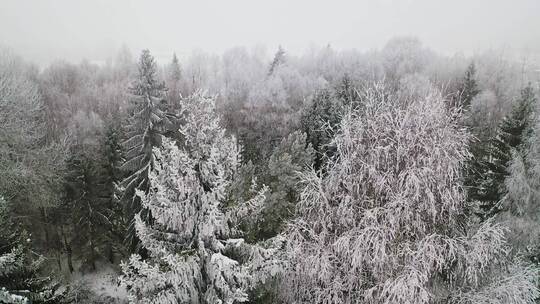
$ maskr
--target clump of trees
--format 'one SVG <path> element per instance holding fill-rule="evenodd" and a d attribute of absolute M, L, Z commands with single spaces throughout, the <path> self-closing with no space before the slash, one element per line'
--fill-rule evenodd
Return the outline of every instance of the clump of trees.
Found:
<path fill-rule="evenodd" d="M 395 38 L 378 52 L 338 51 L 329 45 L 295 56 L 282 47 L 270 55 L 263 49 L 232 48 L 220 56 L 197 51 L 184 58 L 173 55 L 162 67 L 146 49 L 136 61 L 127 47 L 105 64 L 55 62 L 41 71 L 4 48 L 0 52 L 0 193 L 2 200 L 0 248 L 0 301 L 101 302 L 75 280 L 107 271 L 120 279 L 132 303 L 359 303 L 533 303 L 538 296 L 537 267 L 539 250 L 538 203 L 538 87 L 530 66 L 522 66 L 494 51 L 471 57 L 437 55 L 412 37 Z"/>
<path fill-rule="evenodd" d="M 126 140 L 122 142 L 124 152 L 123 156 L 125 160 L 120 168 L 123 172 L 127 172 L 127 176 L 119 183 L 121 191 L 120 199 L 126 207 L 125 211 L 130 219 L 141 209 L 139 196 L 135 195 L 136 188 L 147 193 L 149 188 L 148 181 L 148 175 L 153 166 L 152 149 L 161 145 L 161 136 L 166 130 L 171 128 L 172 123 L 166 112 L 166 105 L 164 100 L 166 89 L 165 84 L 157 78 L 157 64 L 148 50 L 144 50 L 139 58 L 137 78 L 130 88 L 131 100 L 128 123 L 124 131 Z M 136 249 L 138 245 L 132 220 L 131 222 L 128 243 L 132 251 Z M 147 218 L 146 214 L 142 217 Z"/>
<path fill-rule="evenodd" d="M 428 90 L 426 95 L 411 99 L 405 95 L 389 93 L 379 86 L 366 91 L 361 108 L 348 113 L 341 122 L 340 129 L 332 143 L 336 148 L 336 157 L 327 164 L 326 175 L 311 170 L 302 174 L 304 186 L 298 206 L 298 213 L 290 228 L 288 250 L 291 259 L 290 274 L 285 276 L 285 302 L 292 303 L 336 302 L 345 303 L 371 302 L 376 303 L 436 303 L 440 302 L 463 303 L 532 303 L 539 294 L 535 284 L 539 273 L 535 268 L 514 261 L 508 256 L 503 227 L 489 221 L 479 226 L 465 214 L 466 198 L 461 182 L 462 169 L 469 155 L 467 151 L 468 133 L 459 127 L 456 113 L 449 112 L 441 95 L 435 90 Z"/>
<path fill-rule="evenodd" d="M 64 297 L 64 293 L 58 290 L 59 284 L 53 281 L 50 276 L 44 276 L 40 275 L 40 271 L 45 261 L 43 257 L 32 250 L 30 235 L 18 227 L 13 219 L 12 207 L 2 196 L 0 198 L 0 302 L 10 304 L 47 303 L 60 303 Z"/>
<path fill-rule="evenodd" d="M 182 138 L 181 149 L 171 139 L 163 138 L 162 148 L 154 148 L 152 156 L 154 166 L 149 172 L 148 192 L 138 188 L 136 195 L 141 199 L 143 208 L 147 209 L 152 219 L 151 224 L 144 222 L 138 213 L 134 219 L 138 237 L 152 259 L 144 262 L 139 255 L 132 256 L 128 263 L 122 265 L 124 275 L 120 278 L 130 291 L 130 301 L 144 303 L 239 303 L 248 301 L 247 292 L 253 284 L 261 281 L 264 274 L 269 272 L 265 260 L 272 254 L 270 250 L 259 247 L 254 248 L 239 238 L 238 223 L 248 216 L 254 217 L 265 200 L 266 186 L 252 194 L 253 198 L 246 202 L 235 202 L 225 205 L 229 186 L 240 165 L 240 156 L 235 137 L 227 136 L 219 124 L 219 119 L 214 110 L 214 101 L 199 94 L 182 101 L 185 121 L 179 131 Z"/>

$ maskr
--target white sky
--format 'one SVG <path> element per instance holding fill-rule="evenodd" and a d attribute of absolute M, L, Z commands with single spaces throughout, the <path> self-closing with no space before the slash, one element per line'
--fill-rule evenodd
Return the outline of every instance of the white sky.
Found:
<path fill-rule="evenodd" d="M 462 51 L 467 53 L 502 47 L 516 51 L 532 53 L 536 55 L 540 53 L 540 0 L 334 0 L 330 1 L 306 0 L 197 0 L 189 1 L 169 0 L 0 0 L 0 44 L 7 45 L 29 60 L 43 64 L 59 58 L 77 62 L 83 59 L 102 60 L 114 55 L 122 44 L 126 44 L 134 53 L 143 48 L 148 48 L 155 54 L 170 55 L 174 51 L 182 55 L 196 49 L 219 53 L 231 47 L 264 44 L 272 51 L 280 44 L 289 52 L 300 53 L 312 44 L 325 45 L 329 43 L 336 49 L 357 49 L 364 50 L 381 47 L 391 37 L 399 35 L 412 35 L 418 37 L 427 46 L 444 53 Z"/>

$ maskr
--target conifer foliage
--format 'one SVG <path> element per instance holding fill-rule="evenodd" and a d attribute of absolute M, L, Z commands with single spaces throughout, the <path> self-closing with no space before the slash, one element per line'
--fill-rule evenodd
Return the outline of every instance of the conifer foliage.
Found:
<path fill-rule="evenodd" d="M 137 255 L 133 255 L 128 262 L 121 265 L 124 273 L 120 280 L 129 290 L 131 303 L 238 303 L 248 301 L 247 292 L 252 285 L 263 279 L 253 272 L 259 270 L 268 275 L 279 267 L 266 259 L 276 250 L 249 246 L 239 236 L 238 225 L 247 215 L 254 216 L 265 199 L 266 187 L 254 192 L 253 198 L 244 203 L 226 206 L 227 192 L 240 163 L 239 150 L 235 138 L 228 136 L 220 126 L 213 99 L 198 94 L 183 100 L 185 124 L 179 129 L 184 142 L 180 148 L 171 140 L 164 137 L 161 149 L 154 148 L 152 157 L 154 165 L 149 174 L 149 192 L 137 189 L 137 196 L 141 199 L 143 207 L 151 213 L 152 223 L 142 221 L 139 215 L 135 216 L 137 235 L 152 258 L 144 261 Z"/>
<path fill-rule="evenodd" d="M 286 54 L 284 49 L 280 45 L 278 48 L 277 52 L 275 53 L 274 58 L 271 64 L 270 65 L 268 73 L 268 76 L 270 76 L 274 73 L 277 68 L 285 63 L 286 59 Z"/>
<path fill-rule="evenodd" d="M 169 108 L 173 108 L 179 104 L 181 93 L 181 88 L 182 72 L 180 64 L 176 54 L 174 54 L 171 63 L 167 67 L 166 71 L 167 77 L 167 89 L 168 87 L 167 95 L 167 99 L 169 106 Z"/>
<path fill-rule="evenodd" d="M 512 151 L 516 150 L 520 151 L 526 139 L 531 127 L 532 114 L 536 106 L 536 98 L 532 87 L 529 85 L 522 90 L 521 95 L 514 106 L 511 113 L 503 119 L 499 126 L 496 137 L 490 141 L 488 149 L 488 155 L 481 159 L 479 168 L 480 172 L 471 192 L 471 197 L 478 200 L 480 203 L 478 211 L 482 218 L 488 218 L 500 212 L 502 207 L 500 203 L 506 191 L 504 182 L 508 175 L 508 169 L 512 156 Z"/>
<path fill-rule="evenodd" d="M 462 81 L 460 89 L 460 95 L 461 103 L 460 101 L 461 106 L 465 108 L 469 108 L 474 97 L 480 92 L 476 79 L 476 68 L 474 63 L 471 63 L 466 70 L 465 75 Z"/>
<path fill-rule="evenodd" d="M 40 276 L 39 271 L 44 261 L 42 257 L 32 252 L 30 244 L 31 240 L 25 232 L 20 230 L 11 218 L 12 215 L 8 204 L 4 198 L 0 196 L 0 303 L 14 304 L 47 303 L 59 303 L 64 295 L 56 290 L 58 286 L 54 285 L 50 277 L 44 276 Z"/>
<path fill-rule="evenodd" d="M 322 176 L 314 172 L 305 172 L 302 178 L 305 186 L 298 206 L 298 218 L 291 223 L 288 248 L 290 267 L 284 281 L 286 303 L 393 303 L 397 304 L 448 303 L 532 303 L 539 294 L 536 288 L 537 270 L 508 258 L 503 227 L 490 221 L 477 225 L 465 216 L 464 211 L 466 199 L 461 184 L 461 170 L 468 155 L 466 148 L 469 135 L 457 123 L 456 115 L 448 110 L 440 93 L 430 89 L 425 95 L 396 93 L 390 94 L 378 86 L 364 93 L 362 108 L 346 115 L 341 124 L 341 130 L 333 140 L 337 150 L 335 159 L 328 163 L 327 174 Z"/>
<path fill-rule="evenodd" d="M 540 261 L 540 148 L 540 122 L 538 118 L 538 113 L 535 113 L 533 119 L 531 119 L 531 127 L 523 141 L 521 149 L 512 149 L 512 158 L 508 165 L 508 175 L 504 181 L 505 192 L 501 205 L 504 211 L 503 215 L 503 219 L 508 222 L 511 229 L 511 236 L 510 241 L 515 247 L 516 251 L 520 251 L 538 264 Z"/>
<path fill-rule="evenodd" d="M 75 153 L 67 160 L 67 173 L 65 179 L 65 199 L 61 213 L 64 217 L 66 226 L 71 228 L 69 236 L 64 236 L 65 242 L 69 242 L 69 248 L 74 247 L 79 249 L 78 255 L 84 268 L 96 271 L 96 261 L 103 257 L 110 258 L 110 244 L 114 241 L 112 219 L 114 214 L 115 206 L 111 185 L 103 167 L 103 159 L 96 157 L 92 157 L 83 153 Z M 68 252 L 68 266 L 73 273 L 71 252 Z"/>
<path fill-rule="evenodd" d="M 130 90 L 132 94 L 132 104 L 131 115 L 126 132 L 127 139 L 123 144 L 125 151 L 126 160 L 121 168 L 131 173 L 128 177 L 122 181 L 121 185 L 124 189 L 123 198 L 127 200 L 138 200 L 134 194 L 135 188 L 146 191 L 147 187 L 148 173 L 151 169 L 153 165 L 152 158 L 152 149 L 159 146 L 164 125 L 168 122 L 168 118 L 166 114 L 163 110 L 165 85 L 157 79 L 157 67 L 154 59 L 148 50 L 143 50 L 138 65 L 138 75 Z M 135 207 L 134 212 L 138 211 Z"/>
<path fill-rule="evenodd" d="M 316 94 L 311 103 L 303 112 L 300 120 L 302 129 L 307 135 L 308 142 L 311 144 L 316 153 L 315 158 L 314 165 L 316 169 L 320 169 L 325 161 L 333 155 L 333 149 L 330 145 L 331 140 L 339 125 L 344 107 L 344 100 L 340 98 L 336 98 L 331 90 L 321 90 Z M 338 96 L 343 96 L 342 92 L 338 91 Z"/>
<path fill-rule="evenodd" d="M 127 138 L 122 144 L 124 150 L 125 162 L 120 167 L 129 174 L 119 185 L 122 192 L 121 201 L 125 203 L 127 218 L 132 218 L 140 209 L 140 199 L 135 193 L 135 188 L 144 192 L 148 192 L 148 175 L 153 166 L 152 148 L 161 146 L 161 136 L 171 125 L 170 116 L 164 111 L 166 106 L 164 99 L 166 89 L 164 83 L 157 79 L 157 66 L 155 60 L 148 50 L 143 50 L 138 63 L 138 75 L 130 90 L 132 94 L 130 116 L 125 132 Z M 137 243 L 132 225 L 127 237 L 131 250 L 135 250 Z"/>

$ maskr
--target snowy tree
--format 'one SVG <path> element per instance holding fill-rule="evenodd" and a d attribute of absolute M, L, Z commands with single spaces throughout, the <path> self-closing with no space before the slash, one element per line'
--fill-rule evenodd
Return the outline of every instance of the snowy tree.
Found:
<path fill-rule="evenodd" d="M 132 53 L 128 46 L 124 43 L 119 49 L 113 61 L 113 73 L 114 77 L 118 80 L 122 79 L 126 79 L 130 76 L 135 73 L 136 69 L 136 63 L 135 58 Z"/>
<path fill-rule="evenodd" d="M 500 201 L 504 195 L 505 191 L 504 181 L 508 175 L 508 169 L 512 156 L 512 150 L 516 149 L 520 152 L 522 144 L 525 140 L 531 126 L 532 114 L 536 105 L 536 98 L 533 90 L 531 86 L 527 86 L 522 91 L 520 99 L 516 102 L 511 113 L 502 120 L 497 131 L 497 135 L 490 141 L 485 158 L 478 160 L 482 163 L 479 167 L 480 171 L 480 175 L 472 189 L 473 198 L 479 201 L 480 213 L 483 218 L 490 217 L 501 211 Z"/>
<path fill-rule="evenodd" d="M 331 139 L 339 124 L 344 107 L 343 100 L 334 97 L 330 90 L 321 90 L 316 94 L 311 103 L 304 109 L 300 120 L 302 131 L 306 133 L 308 141 L 316 152 L 314 165 L 316 169 L 321 168 L 323 164 L 333 153 L 330 143 Z"/>
<path fill-rule="evenodd" d="M 183 101 L 185 123 L 180 130 L 184 140 L 181 148 L 165 137 L 161 149 L 153 148 L 154 165 L 149 174 L 149 191 L 138 190 L 137 194 L 141 199 L 143 207 L 152 214 L 152 223 L 147 223 L 137 214 L 136 223 L 137 235 L 151 256 L 150 260 L 144 261 L 137 255 L 133 255 L 128 262 L 121 265 L 124 273 L 120 280 L 129 290 L 131 303 L 239 303 L 248 301 L 248 290 L 257 283 L 264 282 L 264 275 L 273 275 L 279 268 L 275 261 L 266 259 L 277 250 L 248 245 L 239 236 L 238 224 L 248 216 L 255 216 L 265 198 L 266 186 L 257 192 L 255 184 L 253 198 L 242 204 L 225 205 L 228 189 L 240 163 L 239 149 L 234 137 L 227 136 L 220 126 L 213 99 L 198 94 Z"/>
<path fill-rule="evenodd" d="M 244 181 L 244 189 L 234 189 L 239 193 L 246 193 L 249 195 L 251 192 L 247 186 L 248 182 L 255 178 L 269 187 L 270 190 L 262 207 L 260 219 L 248 228 L 251 238 L 255 240 L 264 240 L 275 236 L 282 232 L 287 221 L 293 215 L 299 195 L 297 188 L 299 178 L 297 173 L 305 170 L 313 165 L 315 151 L 307 141 L 307 135 L 299 131 L 292 133 L 282 140 L 275 148 L 262 168 L 260 173 L 249 171 L 250 165 L 246 165 L 241 169 L 248 168 L 248 173 Z"/>
<path fill-rule="evenodd" d="M 221 59 L 222 63 L 222 69 L 221 73 L 222 81 L 220 96 L 226 100 L 230 104 L 227 106 L 244 104 L 248 100 L 248 96 L 251 88 L 254 84 L 260 82 L 266 77 L 268 73 L 266 63 L 262 56 L 256 53 L 258 51 L 248 52 L 244 47 L 235 47 L 224 52 Z"/>
<path fill-rule="evenodd" d="M 100 194 L 107 200 L 105 207 L 110 215 L 108 218 L 109 222 L 107 234 L 108 234 L 108 243 L 106 246 L 104 254 L 110 263 L 115 263 L 115 254 L 124 251 L 121 240 L 125 237 L 124 233 L 129 220 L 126 219 L 124 210 L 119 200 L 119 194 L 116 186 L 121 180 L 123 175 L 120 169 L 123 157 L 123 150 L 120 142 L 121 136 L 121 127 L 118 120 L 114 120 L 107 123 L 105 129 L 105 133 L 102 137 L 100 144 L 100 149 L 102 156 L 100 169 L 98 168 L 103 178 L 102 182 L 104 193 Z"/>
<path fill-rule="evenodd" d="M 46 248 L 52 248 L 48 233 L 56 228 L 49 226 L 50 222 L 46 215 L 59 204 L 62 185 L 62 172 L 64 161 L 64 147 L 50 139 L 46 121 L 47 117 L 44 101 L 40 92 L 42 91 L 38 86 L 36 77 L 31 72 L 31 67 L 10 51 L 0 47 L 0 177 L 0 192 L 7 197 L 14 208 L 13 212 L 17 215 L 24 215 L 19 219 L 26 229 L 34 233 L 36 239 L 44 236 Z"/>
<path fill-rule="evenodd" d="M 251 89 L 249 93 L 249 103 L 255 107 L 263 107 L 267 105 L 271 105 L 282 108 L 286 108 L 290 107 L 288 100 L 289 96 L 283 81 L 281 77 L 274 75 L 262 80 L 254 85 Z"/>
<path fill-rule="evenodd" d="M 176 55 L 174 52 L 173 57 L 168 69 L 169 78 L 172 80 L 176 81 L 180 81 L 182 76 L 180 64 L 178 59 Z"/>
<path fill-rule="evenodd" d="M 15 222 L 12 218 L 13 214 L 10 211 L 10 206 L 2 196 L 0 196 L 0 303 L 14 304 L 47 303 L 60 303 L 64 295 L 57 290 L 57 285 L 52 281 L 50 277 L 43 277 L 38 274 L 45 261 L 43 257 L 35 254 L 31 249 L 29 235 L 16 226 Z"/>
<path fill-rule="evenodd" d="M 277 52 L 275 53 L 274 58 L 271 64 L 268 72 L 268 76 L 271 76 L 278 67 L 286 62 L 286 56 L 285 51 L 280 45 L 278 48 Z"/>
<path fill-rule="evenodd" d="M 450 303 L 532 303 L 540 295 L 535 285 L 539 275 L 536 269 L 508 256 L 503 226 L 488 221 L 478 225 L 465 216 L 466 199 L 461 184 L 462 167 L 468 155 L 467 149 L 468 133 L 458 125 L 457 113 L 450 113 L 440 93 L 434 90 L 421 97 L 413 92 L 397 95 L 377 86 L 362 93 L 362 107 L 347 114 L 341 123 L 341 130 L 332 141 L 337 150 L 335 159 L 327 164 L 327 174 L 321 175 L 314 171 L 302 173 L 304 186 L 298 206 L 297 218 L 291 223 L 288 235 L 289 274 L 284 276 L 283 289 L 285 303 L 391 303 L 395 304 Z"/>
<path fill-rule="evenodd" d="M 113 238 L 111 234 L 113 230 L 112 221 L 112 216 L 116 215 L 114 211 L 112 188 L 113 184 L 109 183 L 109 179 L 103 167 L 104 162 L 99 156 L 99 150 L 94 150 L 93 157 L 84 153 L 80 146 L 76 146 L 75 150 L 67 161 L 67 173 L 65 179 L 65 199 L 61 213 L 64 217 L 65 223 L 70 229 L 69 236 L 63 236 L 68 248 L 68 267 L 72 273 L 74 269 L 72 263 L 71 248 L 75 247 L 83 269 L 97 270 L 96 263 L 101 257 L 111 258 L 109 250 Z"/>
<path fill-rule="evenodd" d="M 167 93 L 167 98 L 170 110 L 171 111 L 175 111 L 176 107 L 177 107 L 180 100 L 181 94 L 181 87 L 182 73 L 180 64 L 175 52 L 171 62 L 167 67 L 166 71 L 167 87 L 168 88 Z"/>
<path fill-rule="evenodd" d="M 132 107 L 128 125 L 125 132 L 127 139 L 123 143 L 126 159 L 121 168 L 130 174 L 119 184 L 123 192 L 121 199 L 128 207 L 128 214 L 134 215 L 139 211 L 140 207 L 139 197 L 135 193 L 135 188 L 144 191 L 148 191 L 148 173 L 153 168 L 152 148 L 160 146 L 161 134 L 171 123 L 169 117 L 164 111 L 164 103 L 165 85 L 157 79 L 156 64 L 154 59 L 148 50 L 143 50 L 138 65 L 138 77 L 130 89 L 132 96 Z M 134 232 L 130 234 L 132 246 L 135 244 L 132 237 Z"/>
<path fill-rule="evenodd" d="M 346 106 L 350 105 L 359 100 L 358 92 L 353 81 L 349 75 L 346 72 L 341 78 L 336 88 L 336 97 L 341 100 L 344 105 Z"/>
<path fill-rule="evenodd" d="M 505 192 L 501 206 L 504 211 L 501 218 L 508 223 L 511 233 L 509 238 L 515 250 L 520 251 L 537 263 L 540 262 L 540 215 L 539 211 L 540 195 L 540 122 L 536 113 L 531 127 L 530 136 L 525 137 L 521 149 L 512 149 L 512 157 L 508 164 L 507 175 L 504 181 L 504 186 Z M 539 106 L 535 104 L 535 109 Z"/>
<path fill-rule="evenodd" d="M 476 79 L 476 69 L 474 63 L 471 63 L 467 68 L 465 75 L 462 81 L 460 89 L 459 88 L 461 101 L 460 103 L 465 109 L 471 106 L 471 102 L 476 95 L 480 92 Z"/>
<path fill-rule="evenodd" d="M 434 56 L 432 52 L 423 46 L 420 40 L 414 37 L 408 37 L 396 37 L 388 41 L 380 53 L 383 67 L 384 67 L 386 78 L 390 84 L 395 85 L 399 82 L 402 77 L 409 74 L 421 73 L 432 59 Z"/>

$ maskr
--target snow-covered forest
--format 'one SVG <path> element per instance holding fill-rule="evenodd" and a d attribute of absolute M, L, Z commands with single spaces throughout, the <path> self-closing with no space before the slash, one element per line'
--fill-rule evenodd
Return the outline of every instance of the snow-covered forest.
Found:
<path fill-rule="evenodd" d="M 396 36 L 379 48 L 366 51 L 314 46 L 297 55 L 286 48 L 235 47 L 219 53 L 196 50 L 159 61 L 150 49 L 134 50 L 124 45 L 103 62 L 57 60 L 40 66 L 6 45 L 0 47 L 0 303 L 154 303 L 233 304 L 237 303 L 328 304 L 531 304 L 540 302 L 540 67 L 537 58 L 518 57 L 496 48 L 468 55 L 439 53 L 412 36 Z"/>

